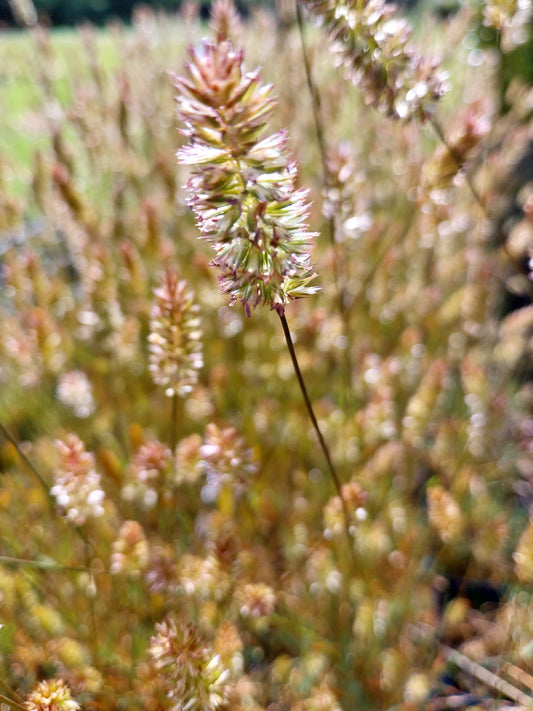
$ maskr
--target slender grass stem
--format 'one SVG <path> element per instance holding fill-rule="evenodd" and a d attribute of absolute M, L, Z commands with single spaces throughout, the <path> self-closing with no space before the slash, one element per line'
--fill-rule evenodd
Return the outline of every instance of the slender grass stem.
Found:
<path fill-rule="evenodd" d="M 352 365 L 351 360 L 349 316 L 346 306 L 346 299 L 345 290 L 346 276 L 343 265 L 345 261 L 339 251 L 339 246 L 336 236 L 335 219 L 331 217 L 326 220 L 328 237 L 333 251 L 333 267 L 336 296 L 343 329 L 343 335 L 346 340 L 346 345 L 343 350 L 344 358 L 344 384 L 343 395 L 348 396 L 351 391 L 351 381 Z M 305 35 L 301 4 L 296 0 L 296 15 L 307 85 L 311 99 L 311 104 L 319 153 L 321 162 L 324 188 L 328 189 L 331 184 L 331 174 L 328 166 L 327 153 L 327 146 L 324 132 L 321 111 L 321 102 L 319 90 L 313 78 Z"/>
<path fill-rule="evenodd" d="M 175 391 L 172 397 L 171 426 L 170 443 L 173 456 L 175 455 L 176 446 L 177 442 L 177 434 L 178 412 L 178 395 Z"/>
<path fill-rule="evenodd" d="M 50 486 L 46 480 L 26 455 L 15 438 L 0 420 L 0 431 L 3 435 L 12 445 L 20 458 L 36 478 L 39 482 L 46 494 L 46 497 L 51 510 L 54 511 L 54 504 L 50 492 Z"/>
<path fill-rule="evenodd" d="M 89 628 L 90 642 L 93 659 L 96 663 L 99 657 L 98 642 L 98 629 L 96 617 L 95 602 L 94 595 L 92 589 L 88 595 L 89 611 Z M 87 531 L 82 527 L 77 527 L 81 535 L 84 542 L 84 548 L 85 566 L 89 571 L 91 568 L 91 543 Z M 95 584 L 93 574 L 89 573 L 91 583 Z"/>
<path fill-rule="evenodd" d="M 21 702 L 22 704 L 23 700 L 22 697 L 14 690 L 3 680 L 0 677 L 0 685 L 10 696 L 14 698 L 16 702 Z"/>
<path fill-rule="evenodd" d="M 305 72 L 307 84 L 311 99 L 311 105 L 320 157 L 322 166 L 324 182 L 327 186 L 330 174 L 327 163 L 327 150 L 321 114 L 321 103 L 319 91 L 313 79 L 310 61 L 305 38 L 304 25 L 300 3 L 296 0 L 296 15 Z"/>
<path fill-rule="evenodd" d="M 23 711 L 26 711 L 26 707 L 16 701 L 9 698 L 1 694 L 0 695 L 0 702 L 7 705 L 13 709 L 19 709 Z"/>
<path fill-rule="evenodd" d="M 295 373 L 305 404 L 308 414 L 322 450 L 326 459 L 329 471 L 342 505 L 345 523 L 345 531 L 349 546 L 350 553 L 355 564 L 355 559 L 353 547 L 353 541 L 350 531 L 349 514 L 346 502 L 342 493 L 341 482 L 332 460 L 329 449 L 318 424 L 299 365 L 289 327 L 283 310 L 279 309 L 278 313 Z"/>
<path fill-rule="evenodd" d="M 72 566 L 64 565 L 50 560 L 34 560 L 0 555 L 0 564 L 15 567 L 28 567 L 47 571 L 68 572 L 76 573 L 81 572 L 86 572 L 92 575 L 99 574 L 108 574 L 108 571 L 88 568 L 84 566 Z"/>
<path fill-rule="evenodd" d="M 340 480 L 333 464 L 329 449 L 325 441 L 317 421 L 307 390 L 299 365 L 289 327 L 284 313 L 279 313 L 280 318 L 285 338 L 291 358 L 293 366 L 306 407 L 310 419 L 317 436 L 328 465 L 329 470 L 339 496 L 342 496 Z"/>

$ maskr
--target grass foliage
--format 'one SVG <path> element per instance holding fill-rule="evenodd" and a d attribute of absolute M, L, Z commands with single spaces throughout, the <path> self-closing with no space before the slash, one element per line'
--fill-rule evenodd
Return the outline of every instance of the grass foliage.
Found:
<path fill-rule="evenodd" d="M 276 313 L 260 307 L 249 316 L 219 293 L 210 258 L 184 199 L 188 168 L 176 164 L 175 153 L 185 142 L 177 130 L 171 71 L 182 73 L 186 45 L 210 31 L 192 15 L 175 19 L 139 11 L 133 27 L 55 35 L 36 29 L 30 37 L 0 37 L 4 59 L 0 73 L 0 619 L 1 708 L 62 708 L 104 709 L 267 709 L 271 710 L 438 709 L 448 644 L 501 678 L 510 668 L 533 675 L 532 624 L 529 587 L 533 579 L 533 523 L 530 519 L 533 437 L 531 373 L 532 306 L 505 315 L 506 294 L 527 302 L 533 226 L 532 184 L 514 189 L 510 171 L 530 141 L 531 90 L 514 81 L 508 91 L 509 112 L 501 113 L 498 65 L 502 48 L 481 47 L 479 17 L 468 7 L 447 20 L 421 19 L 420 48 L 442 47 L 452 89 L 436 110 L 436 123 L 397 122 L 376 112 L 333 65 L 325 34 L 308 23 L 302 29 L 318 105 L 311 100 L 298 25 L 290 7 L 281 5 L 283 22 L 259 10 L 235 33 L 250 71 L 261 64 L 262 79 L 275 85 L 274 127 L 290 129 L 289 147 L 300 163 L 299 185 L 309 188 L 318 294 L 286 306 L 287 320 L 317 419 L 343 487 L 339 498 L 304 406 Z M 180 334 L 201 341 L 203 366 L 179 398 L 152 376 L 162 362 L 152 346 L 169 325 L 155 291 L 168 269 L 187 282 L 180 315 L 196 304 Z M 480 601 L 466 599 L 475 582 L 482 591 L 506 591 L 497 609 L 471 610 Z M 483 683 L 475 689 L 481 704 L 516 695 Z M 459 581 L 459 596 L 446 606 L 436 604 L 452 581 Z M 527 689 L 511 677 L 505 678 L 523 697 Z M 56 678 L 54 691 L 37 683 Z M 317 142 L 315 116 L 322 131 L 322 146 Z M 55 707 L 42 701 L 56 693 Z"/>

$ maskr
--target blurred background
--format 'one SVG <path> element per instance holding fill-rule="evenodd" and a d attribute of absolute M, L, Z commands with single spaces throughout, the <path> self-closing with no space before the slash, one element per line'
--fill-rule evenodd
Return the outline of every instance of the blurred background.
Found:
<path fill-rule="evenodd" d="M 137 0 L 78 0 L 74 2 L 67 0 L 0 0 L 0 27 L 9 27 L 27 24 L 34 24 L 38 19 L 43 23 L 58 26 L 65 26 L 88 22 L 101 25 L 114 20 L 129 21 L 135 7 L 140 4 Z M 156 10 L 172 11 L 180 9 L 183 2 L 179 0 L 151 0 L 141 3 Z M 275 6 L 274 0 L 249 0 L 237 4 L 241 12 L 245 13 L 255 6 Z M 202 0 L 201 5 L 202 13 L 207 16 L 210 4 L 209 0 Z"/>

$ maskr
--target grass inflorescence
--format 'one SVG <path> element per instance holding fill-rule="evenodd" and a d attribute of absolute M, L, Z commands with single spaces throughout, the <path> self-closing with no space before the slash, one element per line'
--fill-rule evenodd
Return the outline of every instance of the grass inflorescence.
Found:
<path fill-rule="evenodd" d="M 487 705 L 502 697 L 523 705 L 532 672 L 530 586 L 533 579 L 531 334 L 532 193 L 511 171 L 528 147 L 532 89 L 515 81 L 507 92 L 509 111 L 501 112 L 498 59 L 521 45 L 513 8 L 493 4 L 477 14 L 467 7 L 445 21 L 432 18 L 416 36 L 391 6 L 376 1 L 300 2 L 298 16 L 290 3 L 279 3 L 278 16 L 257 10 L 240 19 L 230 0 L 217 0 L 209 28 L 187 4 L 178 19 L 139 8 L 131 28 L 81 29 L 65 38 L 39 28 L 8 44 L 0 97 L 0 285 L 0 670 L 2 706 L 20 709 L 271 709 L 445 709 L 443 676 L 446 659 L 454 696 Z M 505 43 L 483 46 L 483 22 L 503 33 Z M 505 310 L 511 293 L 522 308 Z M 434 43 L 445 49 L 440 61 L 433 58 Z"/>

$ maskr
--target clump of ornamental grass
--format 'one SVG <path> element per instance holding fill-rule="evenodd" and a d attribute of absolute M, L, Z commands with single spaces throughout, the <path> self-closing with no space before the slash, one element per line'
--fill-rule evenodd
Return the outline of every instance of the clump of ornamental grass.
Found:
<path fill-rule="evenodd" d="M 326 216 L 335 215 L 337 234 L 347 262 L 350 248 L 357 248 L 357 258 L 349 264 L 354 271 L 350 287 L 359 311 L 358 341 L 352 345 L 362 371 L 355 384 L 358 394 L 373 392 L 368 402 L 364 396 L 358 413 L 355 442 L 365 442 L 367 448 L 352 455 L 362 465 L 357 476 L 380 501 L 379 510 L 383 511 L 385 490 L 378 496 L 377 472 L 387 475 L 382 485 L 392 481 L 397 496 L 410 479 L 397 473 L 420 459 L 421 467 L 430 466 L 426 491 L 429 524 L 441 540 L 439 564 L 452 567 L 486 566 L 491 545 L 494 557 L 502 558 L 502 542 L 510 536 L 503 511 L 493 521 L 494 533 L 489 530 L 465 493 L 468 480 L 485 506 L 500 506 L 490 496 L 478 472 L 483 471 L 488 480 L 507 469 L 489 440 L 489 434 L 503 446 L 506 426 L 498 416 L 499 411 L 514 419 L 500 385 L 507 375 L 503 369 L 497 396 L 488 384 L 488 351 L 479 347 L 479 342 L 494 342 L 494 323 L 487 305 L 495 302 L 499 267 L 481 248 L 482 230 L 470 237 L 468 253 L 454 259 L 456 267 L 464 259 L 465 284 L 458 285 L 446 267 L 452 242 L 467 228 L 463 220 L 476 220 L 455 190 L 466 181 L 476 204 L 487 211 L 469 176 L 491 121 L 483 103 L 477 103 L 456 117 L 448 140 L 434 123 L 443 144 L 406 190 L 418 198 L 419 216 L 413 210 L 400 239 L 386 241 L 391 231 L 379 224 L 380 206 L 375 197 L 367 199 L 366 163 L 356 173 L 347 150 L 328 163 Z M 358 511 L 362 514 L 355 536 L 362 570 L 369 559 L 385 558 L 390 541 L 383 515 L 372 511 L 372 504 Z M 449 335 L 449 348 L 441 360 L 436 355 L 447 339 L 442 335 L 439 344 L 432 340 L 430 301 L 442 299 L 444 292 L 449 294 L 442 307 L 442 325 L 453 312 L 461 315 Z M 462 417 L 447 419 L 444 402 L 458 384 L 450 365 L 461 357 L 462 388 L 469 421 L 462 434 Z M 452 484 L 450 470 L 453 432 L 465 442 L 471 461 L 463 464 L 461 475 Z M 377 613 L 370 596 L 360 605 L 353 631 L 368 642 L 368 626 Z M 415 673 L 404 688 L 407 703 L 414 699 L 417 684 L 427 698 L 427 676 L 421 686 Z M 468 564 L 465 541 L 469 524 L 483 533 L 471 549 L 472 558 Z M 401 528 L 403 503 L 399 495 L 391 510 L 397 534 Z M 379 346 L 372 352 L 372 318 L 380 320 Z M 514 556 L 521 573 L 527 568 L 527 555 L 521 551 Z M 419 388 L 403 390 L 417 369 Z M 398 170 L 402 182 L 409 176 L 411 159 Z M 412 348 L 407 371 L 402 366 L 404 347 Z M 383 666 L 383 688 L 390 683 L 389 670 Z M 425 375 L 420 383 L 419 357 L 423 357 Z M 432 344 L 431 356 L 426 350 L 423 333 Z M 403 272 L 403 284 L 394 280 L 397 270 Z M 400 544 L 387 561 L 393 566 Z M 347 32 L 339 40 L 339 46 L 350 39 Z M 440 453 L 433 452 L 430 441 L 436 441 Z M 341 4 L 336 2 L 339 18 L 344 17 Z M 414 328 L 401 330 L 402 319 Z M 402 592 L 390 596 L 401 604 Z M 473 340 L 462 339 L 455 327 Z M 332 505 L 324 511 L 331 521 Z M 420 298 L 421 286 L 429 301 Z M 387 193 L 381 181 L 378 192 Z M 406 284 L 420 285 L 411 291 Z M 441 478 L 448 486 L 435 484 Z M 419 556 L 414 546 L 410 556 Z M 385 359 L 382 353 L 396 353 Z M 526 533 L 523 548 L 528 549 Z"/>
<path fill-rule="evenodd" d="M 0 300 L 0 676 L 15 692 L 4 689 L 19 709 L 45 674 L 49 688 L 61 676 L 70 688 L 70 700 L 87 709 L 152 711 L 202 704 L 260 711 L 271 704 L 299 710 L 445 706 L 443 699 L 433 696 L 441 668 L 440 630 L 454 639 L 460 653 L 482 665 L 485 659 L 510 661 L 496 671 L 504 677 L 514 666 L 531 673 L 529 583 L 532 581 L 533 540 L 529 513 L 532 389 L 508 380 L 520 363 L 527 367 L 531 339 L 529 310 L 507 317 L 502 325 L 493 318 L 503 280 L 516 287 L 499 252 L 488 253 L 480 212 L 463 184 L 466 173 L 476 179 L 489 208 L 503 201 L 497 185 L 529 139 L 520 117 L 528 116 L 528 91 L 500 124 L 490 110 L 495 69 L 488 57 L 480 65 L 468 65 L 473 29 L 459 16 L 451 33 L 443 22 L 450 57 L 457 56 L 469 108 L 446 122 L 444 135 L 457 158 L 421 139 L 415 122 L 383 121 L 380 114 L 355 105 L 343 82 L 330 73 L 326 45 L 319 33 L 308 35 L 332 150 L 327 153 L 326 216 L 334 220 L 347 331 L 343 333 L 328 278 L 332 248 L 318 240 L 315 260 L 319 261 L 323 291 L 292 306 L 283 269 L 291 260 L 275 259 L 273 276 L 257 268 L 237 270 L 236 300 L 253 311 L 258 293 L 277 312 L 289 309 L 303 366 L 313 375 L 313 410 L 347 479 L 340 492 L 331 492 L 310 440 L 307 419 L 290 403 L 291 356 L 257 318 L 246 319 L 214 294 L 206 261 L 179 192 L 176 199 L 172 91 L 166 69 L 180 60 L 182 29 L 144 9 L 137 15 L 133 32 L 86 33 L 65 62 L 52 34 L 39 37 L 35 109 L 25 111 L 20 124 L 41 136 L 38 153 L 21 167 L 6 147 L 11 129 L 0 117 L 0 224 L 3 232 Z M 179 396 L 184 412 L 170 436 L 165 384 L 154 387 L 147 337 L 155 285 L 169 264 L 189 283 L 203 312 L 203 384 Z M 282 44 L 272 32 L 275 24 L 264 13 L 242 27 L 249 57 L 273 77 L 300 158 L 303 183 L 311 186 L 317 176 L 313 128 L 300 78 L 299 46 L 288 28 Z M 261 204 L 281 192 L 250 194 L 262 168 L 247 159 L 264 142 L 260 118 L 234 163 L 245 187 L 229 169 L 233 149 L 198 168 L 215 181 L 214 219 L 226 217 L 225 183 L 234 187 L 228 210 L 258 205 L 249 218 L 268 254 L 290 239 L 271 238 Z M 494 616 L 470 611 L 462 599 L 442 616 L 436 616 L 433 585 L 445 585 L 447 576 L 507 584 L 511 591 Z M 79 443 L 69 469 L 76 484 L 64 492 L 65 508 L 48 510 L 42 492 L 68 471 L 55 440 L 67 445 L 74 429 Z M 521 215 L 511 224 L 509 249 L 516 257 L 529 254 L 527 191 L 519 196 Z M 240 40 L 227 1 L 218 4 L 217 44 Z M 230 135 L 242 138 L 237 106 L 248 97 L 273 97 L 260 82 L 251 81 L 235 104 Z M 93 519 L 86 482 L 97 472 L 106 513 Z M 238 238 L 248 247 L 248 217 L 228 226 L 220 250 Z M 357 567 L 349 566 L 338 544 L 346 526 L 346 507 Z M 304 232 L 319 229 L 320 195 L 313 195 Z M 342 385 L 336 365 L 341 348 L 350 352 L 350 377 Z M 265 174 L 278 185 L 292 172 L 284 162 L 277 177 L 269 157 Z M 219 105 L 209 104 L 202 124 L 227 137 L 213 117 Z M 7 50 L 10 76 L 27 77 L 27 56 L 15 66 Z M 236 90 L 251 78 L 227 65 Z M 197 50 L 198 66 L 219 56 L 215 50 Z M 74 509 L 86 518 L 73 536 Z M 241 279 L 257 280 L 246 296 Z M 1 99 L 12 84 L 0 84 Z"/>

